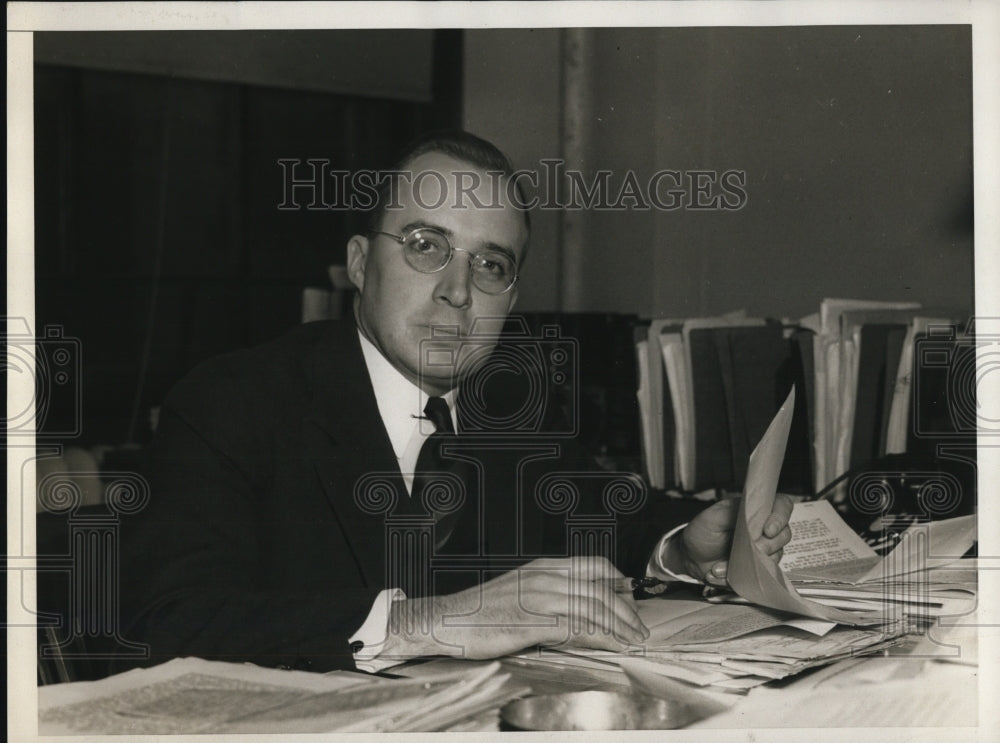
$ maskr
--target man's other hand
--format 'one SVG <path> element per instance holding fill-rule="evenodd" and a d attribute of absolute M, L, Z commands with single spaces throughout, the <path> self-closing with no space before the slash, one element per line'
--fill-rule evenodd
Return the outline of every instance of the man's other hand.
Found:
<path fill-rule="evenodd" d="M 444 655 L 477 659 L 498 657 L 537 645 L 582 647 L 618 651 L 644 643 L 650 634 L 637 613 L 627 578 L 602 556 L 536 560 L 482 584 L 451 595 L 396 601 L 390 613 L 389 637 L 383 653 L 387 656 L 408 657 Z"/>
<path fill-rule="evenodd" d="M 667 558 L 667 564 L 674 573 L 684 573 L 715 586 L 725 586 L 728 566 L 727 559 L 731 546 L 740 500 L 736 498 L 726 498 L 707 508 L 696 516 L 685 528 L 678 539 L 671 540 L 670 553 Z M 756 542 L 765 553 L 777 563 L 781 559 L 783 547 L 791 540 L 791 530 L 787 524 L 794 504 L 790 496 L 778 494 L 775 499 L 771 514 L 765 523 L 763 533 Z"/>

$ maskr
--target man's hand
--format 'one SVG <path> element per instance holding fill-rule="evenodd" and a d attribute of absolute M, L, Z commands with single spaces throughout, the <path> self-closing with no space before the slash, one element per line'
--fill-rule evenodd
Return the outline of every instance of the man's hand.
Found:
<path fill-rule="evenodd" d="M 685 528 L 678 539 L 672 539 L 666 565 L 675 573 L 684 573 L 716 586 L 726 586 L 727 561 L 739 506 L 739 498 L 726 498 L 714 504 L 697 515 Z M 780 561 L 783 547 L 792 539 L 788 522 L 794 502 L 787 495 L 777 495 L 770 515 L 765 523 L 763 534 L 756 543 L 776 562 Z"/>
<path fill-rule="evenodd" d="M 579 557 L 575 558 L 536 560 L 485 583 L 454 594 L 395 602 L 390 613 L 389 637 L 382 653 L 385 657 L 414 657 L 430 655 L 446 655 L 477 659 L 498 657 L 536 645 L 564 645 L 620 651 L 644 643 L 649 634 L 637 613 L 631 590 L 623 586 L 628 580 L 605 558 Z"/>

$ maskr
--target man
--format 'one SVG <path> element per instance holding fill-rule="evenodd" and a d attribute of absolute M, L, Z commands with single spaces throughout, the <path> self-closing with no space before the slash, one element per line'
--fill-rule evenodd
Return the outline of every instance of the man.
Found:
<path fill-rule="evenodd" d="M 463 440 L 463 367 L 454 362 L 469 343 L 490 348 L 517 298 L 517 273 L 524 260 L 528 237 L 528 214 L 520 208 L 510 162 L 491 144 L 462 132 L 418 141 L 400 161 L 396 182 L 386 184 L 368 234 L 352 236 L 347 247 L 347 271 L 356 288 L 353 322 L 309 324 L 263 347 L 208 362 L 180 383 L 163 406 L 153 453 L 152 502 L 126 537 L 122 594 L 131 638 L 147 641 L 155 661 L 183 654 L 298 668 L 381 667 L 411 657 L 440 654 L 476 658 L 494 657 L 535 645 L 566 643 L 617 650 L 643 642 L 647 635 L 630 592 L 616 590 L 625 574 L 723 584 L 736 506 L 728 499 L 690 517 L 655 502 L 620 525 L 615 555 L 578 553 L 566 543 L 565 515 L 531 501 L 528 486 L 550 471 L 583 472 L 593 468 L 571 440 L 547 445 L 544 430 L 527 432 L 523 445 Z M 389 528 L 424 512 L 426 461 L 445 468 L 449 442 L 452 459 L 466 461 L 456 477 L 465 505 L 442 507 L 430 531 L 435 554 L 451 555 L 452 575 L 421 583 L 399 545 L 419 542 Z M 775 558 L 790 537 L 788 500 L 779 498 L 760 542 Z M 427 350 L 436 348 L 453 362 L 427 364 Z M 421 424 L 438 412 L 437 438 Z M 519 479 L 497 477 L 496 472 L 516 472 Z M 436 460 L 424 452 L 437 445 Z M 663 535 L 689 520 L 677 534 Z"/>

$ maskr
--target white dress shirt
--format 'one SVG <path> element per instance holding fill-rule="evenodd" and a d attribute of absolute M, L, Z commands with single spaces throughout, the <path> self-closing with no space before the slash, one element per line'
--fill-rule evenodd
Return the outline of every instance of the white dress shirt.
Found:
<path fill-rule="evenodd" d="M 380 415 L 390 440 L 408 491 L 412 493 L 414 471 L 420 450 L 424 442 L 435 430 L 433 423 L 425 418 L 423 412 L 429 397 L 427 393 L 400 373 L 359 330 L 362 351 L 372 384 Z M 448 404 L 453 423 L 457 431 L 457 419 L 455 407 L 456 389 L 442 395 Z"/>

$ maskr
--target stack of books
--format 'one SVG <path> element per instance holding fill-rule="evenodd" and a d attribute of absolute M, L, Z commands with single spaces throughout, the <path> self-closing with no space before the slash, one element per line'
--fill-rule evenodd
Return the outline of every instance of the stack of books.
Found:
<path fill-rule="evenodd" d="M 917 437 L 946 433 L 939 424 L 930 422 L 940 409 L 957 403 L 942 373 L 955 368 L 964 346 L 960 312 L 923 309 L 917 304 L 836 299 L 825 299 L 818 313 L 799 321 L 813 333 L 805 337 L 811 345 L 813 377 L 809 399 L 814 421 L 812 432 L 816 491 L 852 468 L 888 454 L 900 454 L 914 448 Z"/>
<path fill-rule="evenodd" d="M 794 341 L 781 323 L 747 316 L 742 311 L 719 317 L 678 320 L 656 320 L 638 334 L 636 350 L 639 373 L 638 393 L 646 474 L 654 488 L 677 488 L 686 492 L 718 489 L 738 492 L 745 476 L 748 456 L 789 389 L 803 377 Z M 797 460 L 792 456 L 784 484 L 790 492 L 806 492 L 810 489 L 808 451 L 803 448 Z M 804 408 L 799 414 L 800 441 L 808 440 Z"/>

